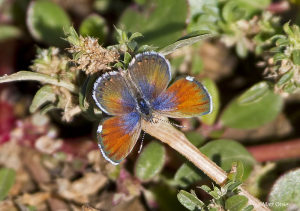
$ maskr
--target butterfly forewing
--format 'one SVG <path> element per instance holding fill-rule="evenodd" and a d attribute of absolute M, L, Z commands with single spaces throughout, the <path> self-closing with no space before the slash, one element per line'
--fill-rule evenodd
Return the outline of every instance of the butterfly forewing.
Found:
<path fill-rule="evenodd" d="M 212 111 L 212 101 L 210 96 L 205 87 L 199 82 L 192 77 L 188 76 L 189 77 L 179 79 L 172 84 L 169 88 L 153 101 L 152 105 L 154 110 L 159 113 L 168 117 L 175 118 L 184 118 L 198 116 L 207 114 Z"/>
<path fill-rule="evenodd" d="M 121 115 L 129 113 L 134 111 L 135 105 L 135 101 L 128 87 L 124 78 L 119 72 L 114 71 L 106 73 L 98 78 L 94 85 L 93 97 L 98 107 L 103 111 L 110 115 Z"/>
<path fill-rule="evenodd" d="M 116 165 L 118 164 L 130 153 L 137 141 L 141 131 L 140 115 L 136 112 L 132 112 L 123 116 L 117 116 L 109 118 L 103 121 L 103 123 L 98 127 L 97 136 L 99 144 L 99 147 L 105 159 Z"/>
<path fill-rule="evenodd" d="M 131 79 L 146 100 L 150 102 L 161 94 L 165 90 L 169 83 L 171 79 L 171 71 L 169 62 L 161 55 L 157 53 L 153 52 L 144 52 L 146 53 L 139 54 L 133 59 L 129 65 L 128 69 Z"/>

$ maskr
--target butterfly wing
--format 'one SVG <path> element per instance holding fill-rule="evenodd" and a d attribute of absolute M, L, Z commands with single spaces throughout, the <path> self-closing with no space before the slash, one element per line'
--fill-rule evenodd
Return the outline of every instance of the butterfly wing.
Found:
<path fill-rule="evenodd" d="M 207 114 L 212 111 L 212 102 L 211 97 L 204 86 L 199 82 L 192 77 L 188 76 L 184 78 L 179 79 L 172 84 L 168 89 L 155 99 L 155 100 L 152 104 L 153 109 L 159 113 L 166 116 L 174 118 L 184 118 L 198 116 Z"/>
<path fill-rule="evenodd" d="M 169 83 L 171 79 L 171 71 L 169 62 L 164 58 L 164 56 L 155 52 L 147 52 L 136 55 L 132 60 L 129 65 L 128 69 L 131 79 L 140 91 L 144 98 L 149 102 L 156 98 L 158 96 L 165 90 Z"/>
<path fill-rule="evenodd" d="M 103 111 L 110 115 L 120 115 L 127 114 L 133 111 L 135 107 L 135 101 L 128 87 L 124 78 L 120 72 L 115 71 L 109 72 L 104 74 L 98 78 L 94 84 L 93 94 L 93 98 L 99 108 Z"/>
<path fill-rule="evenodd" d="M 140 116 L 137 112 L 133 112 L 122 116 L 117 116 L 109 118 L 103 121 L 103 122 L 98 128 L 97 132 L 98 144 L 101 151 L 106 160 L 110 162 L 115 165 L 119 164 L 131 151 L 136 143 L 140 134 L 141 130 Z"/>

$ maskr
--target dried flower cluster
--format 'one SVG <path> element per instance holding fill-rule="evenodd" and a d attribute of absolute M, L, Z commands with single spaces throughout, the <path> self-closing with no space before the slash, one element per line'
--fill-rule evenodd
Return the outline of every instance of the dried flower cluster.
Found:
<path fill-rule="evenodd" d="M 31 70 L 35 72 L 41 73 L 70 82 L 74 83 L 76 78 L 76 72 L 73 71 L 73 68 L 68 65 L 69 60 L 67 56 L 60 53 L 59 49 L 55 47 L 51 47 L 48 49 L 38 49 L 37 55 L 35 60 L 33 61 L 33 65 L 30 66 Z"/>
<path fill-rule="evenodd" d="M 119 56 L 118 52 L 112 50 L 108 50 L 100 46 L 97 39 L 91 37 L 87 37 L 85 38 L 81 36 L 79 38 L 79 45 L 72 45 L 72 46 L 69 50 L 69 52 L 75 54 L 73 61 L 78 65 L 78 69 L 85 71 L 86 74 L 93 74 L 100 71 L 106 71 L 111 69 L 110 64 L 118 61 Z"/>

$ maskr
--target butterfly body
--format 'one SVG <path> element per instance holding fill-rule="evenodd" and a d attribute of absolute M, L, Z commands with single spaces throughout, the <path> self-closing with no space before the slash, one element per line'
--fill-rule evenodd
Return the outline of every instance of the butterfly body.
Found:
<path fill-rule="evenodd" d="M 153 52 L 145 52 L 136 56 L 131 62 L 126 72 L 117 72 L 115 71 L 104 74 L 97 79 L 94 85 L 93 97 L 98 107 L 107 114 L 113 116 L 103 121 L 99 126 L 97 133 L 99 143 L 99 147 L 104 157 L 113 164 L 118 164 L 130 153 L 139 137 L 141 130 L 141 119 L 148 121 L 153 122 L 153 116 L 161 116 L 177 118 L 185 118 L 207 114 L 212 111 L 212 103 L 211 98 L 205 87 L 199 82 L 192 77 L 181 78 L 176 81 L 168 88 L 167 87 L 171 79 L 171 70 L 169 62 L 160 54 Z"/>

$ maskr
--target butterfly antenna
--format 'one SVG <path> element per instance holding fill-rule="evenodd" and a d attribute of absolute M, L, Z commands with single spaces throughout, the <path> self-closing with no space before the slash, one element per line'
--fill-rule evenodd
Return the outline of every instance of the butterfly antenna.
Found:
<path fill-rule="evenodd" d="M 142 138 L 140 146 L 138 153 L 140 154 L 142 149 L 144 138 L 146 133 L 143 131 Z"/>
<path fill-rule="evenodd" d="M 172 122 L 171 122 L 168 120 L 161 119 L 157 117 L 153 117 L 155 118 L 159 121 L 165 122 L 170 124 L 178 128 L 184 128 L 186 127 Z"/>

